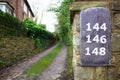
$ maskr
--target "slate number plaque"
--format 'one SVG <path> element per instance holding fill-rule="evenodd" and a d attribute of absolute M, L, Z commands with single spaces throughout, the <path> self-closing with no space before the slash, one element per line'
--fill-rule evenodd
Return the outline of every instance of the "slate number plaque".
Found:
<path fill-rule="evenodd" d="M 81 62 L 80 62 L 82 66 L 105 66 L 110 65 L 111 55 L 111 22 L 109 9 L 101 7 L 91 7 L 93 8 L 89 8 L 85 10 L 82 10 L 80 14 L 80 48 Z"/>

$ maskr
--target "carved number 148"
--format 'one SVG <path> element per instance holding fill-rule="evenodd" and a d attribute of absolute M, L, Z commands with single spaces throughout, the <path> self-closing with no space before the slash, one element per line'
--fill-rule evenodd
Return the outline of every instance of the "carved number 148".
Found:
<path fill-rule="evenodd" d="M 90 54 L 90 48 L 88 46 L 85 50 L 88 52 L 84 55 L 99 55 L 104 56 L 106 53 L 106 49 L 104 47 L 98 48 L 94 48 Z"/>

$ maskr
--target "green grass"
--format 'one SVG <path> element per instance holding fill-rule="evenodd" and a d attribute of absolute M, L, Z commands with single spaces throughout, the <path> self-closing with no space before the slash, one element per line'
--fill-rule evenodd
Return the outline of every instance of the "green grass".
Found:
<path fill-rule="evenodd" d="M 73 47 L 72 46 L 68 46 L 68 50 L 67 48 L 68 54 L 68 63 L 69 67 L 68 65 L 68 71 L 71 72 L 72 72 L 72 64 L 73 52 Z"/>
<path fill-rule="evenodd" d="M 73 52 L 73 46 L 72 45 L 67 47 L 69 48 L 67 49 L 68 53 L 68 68 L 67 72 L 69 76 L 69 77 L 73 77 L 73 69 L 72 64 Z M 71 78 L 71 80 L 72 80 L 72 79 Z"/>
<path fill-rule="evenodd" d="M 49 66 L 57 55 L 61 49 L 62 47 L 62 43 L 60 42 L 57 47 L 46 56 L 33 65 L 33 66 L 26 71 L 26 74 L 29 76 L 38 76 Z"/>

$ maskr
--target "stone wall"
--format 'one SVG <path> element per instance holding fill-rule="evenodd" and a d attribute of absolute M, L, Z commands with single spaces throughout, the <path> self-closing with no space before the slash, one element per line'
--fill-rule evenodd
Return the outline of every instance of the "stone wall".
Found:
<path fill-rule="evenodd" d="M 115 5 L 120 2 L 113 2 L 108 3 L 107 1 L 105 2 L 106 1 L 101 2 L 97 1 L 98 2 L 93 1 L 91 2 L 83 1 L 81 2 L 76 2 L 72 3 L 70 8 L 71 12 L 71 20 L 73 28 L 73 64 L 74 76 L 74 80 L 120 80 L 120 41 L 119 43 L 120 39 L 120 10 L 119 12 L 120 8 L 120 5 L 116 5 L 118 6 Z M 93 7 L 92 6 L 106 7 L 110 8 L 112 18 L 111 22 L 112 20 L 112 42 L 111 40 L 112 44 L 111 46 L 112 48 L 112 65 L 107 67 L 82 67 L 80 64 L 80 25 L 79 21 L 80 17 L 80 11 L 89 7 Z"/>
<path fill-rule="evenodd" d="M 35 40 L 30 38 L 24 37 L 18 37 L 13 36 L 9 37 L 1 37 L 0 40 L 0 70 L 4 68 L 5 67 L 9 66 L 13 64 L 17 64 L 16 63 L 24 60 L 30 58 L 30 57 L 35 55 L 39 53 L 41 49 L 36 49 L 36 45 L 34 44 L 36 44 Z"/>

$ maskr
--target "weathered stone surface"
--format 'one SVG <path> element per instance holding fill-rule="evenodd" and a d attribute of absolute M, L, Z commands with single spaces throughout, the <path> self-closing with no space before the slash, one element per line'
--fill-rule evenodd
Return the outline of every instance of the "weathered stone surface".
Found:
<path fill-rule="evenodd" d="M 80 55 L 76 55 L 76 65 L 79 66 L 80 66 L 80 61 L 79 63 L 80 59 Z"/>
<path fill-rule="evenodd" d="M 118 69 L 118 73 L 120 76 L 120 67 Z M 120 66 L 120 61 L 119 60 L 119 65 L 117 66 Z M 119 56 L 119 58 L 120 58 L 120 57 Z"/>
<path fill-rule="evenodd" d="M 115 34 L 113 29 L 112 40 L 112 46 L 111 44 L 113 53 L 112 59 L 113 63 L 111 66 L 107 67 L 83 67 L 80 65 L 77 64 L 80 62 L 80 56 L 81 56 L 79 52 L 80 50 L 78 49 L 81 43 L 78 40 L 80 36 L 78 34 L 80 33 L 79 29 L 80 30 L 78 25 L 80 25 L 79 23 L 79 19 L 80 17 L 78 13 L 76 13 L 76 11 L 80 12 L 81 10 L 91 7 L 95 6 L 99 6 L 99 7 L 103 5 L 104 6 L 108 5 L 110 3 L 104 2 L 106 1 L 101 2 L 97 1 L 99 3 L 97 4 L 96 5 L 96 1 L 86 2 L 87 1 L 83 1 L 81 2 L 77 2 L 72 4 L 70 9 L 74 12 L 74 15 L 72 19 L 73 19 L 73 34 L 74 38 L 73 36 L 74 41 L 73 46 L 74 46 L 73 51 L 73 62 L 74 76 L 74 80 L 119 80 L 120 78 L 120 41 L 119 43 L 120 39 L 119 36 L 120 34 L 118 26 L 119 28 L 120 19 L 119 21 L 120 17 L 119 12 L 116 13 L 114 17 L 114 25 L 116 26 L 112 26 L 116 29 L 114 30 L 118 30 Z M 120 0 L 116 0 L 118 1 Z"/>
<path fill-rule="evenodd" d="M 108 70 L 107 75 L 107 79 L 110 80 L 116 80 L 115 77 L 116 76 L 115 67 L 109 67 Z"/>
<path fill-rule="evenodd" d="M 79 21 L 79 13 L 76 13 L 75 16 L 76 19 L 73 21 L 74 25 L 73 23 L 74 28 L 73 26 L 73 31 L 76 32 L 76 31 L 79 32 L 80 30 L 79 24 L 80 26 Z"/>
<path fill-rule="evenodd" d="M 79 42 L 80 36 L 78 33 L 74 35 L 73 38 L 73 44 L 76 45 L 80 45 L 80 40 Z"/>
<path fill-rule="evenodd" d="M 71 12 L 73 10 L 74 11 L 78 11 L 91 7 L 98 7 L 96 6 L 100 7 L 104 7 L 103 6 L 105 7 L 108 6 L 108 2 L 106 1 L 99 1 L 101 2 L 97 1 L 90 1 L 92 2 L 88 1 L 84 1 L 80 2 L 73 2 L 70 7 Z"/>
<path fill-rule="evenodd" d="M 120 62 L 120 51 L 118 55 L 118 62 Z M 120 63 L 119 64 L 120 64 Z"/>
<path fill-rule="evenodd" d="M 74 50 L 76 51 L 80 51 L 80 46 L 78 44 L 77 46 L 73 46 Z M 79 52 L 79 54 L 80 54 L 80 53 Z"/>
<path fill-rule="evenodd" d="M 114 54 L 112 55 L 111 64 L 113 66 L 115 66 L 117 62 L 116 57 L 116 55 Z"/>
<path fill-rule="evenodd" d="M 112 36 L 112 51 L 120 51 L 120 34 L 118 33 L 113 33 Z"/>
<path fill-rule="evenodd" d="M 96 74 L 94 73 L 96 75 L 94 75 L 96 79 L 97 80 L 105 80 L 106 78 L 106 74 L 107 76 L 105 67 L 99 67 L 97 68 L 96 69 Z"/>
<path fill-rule="evenodd" d="M 73 67 L 74 69 L 76 65 L 77 67 L 77 58 L 75 53 L 73 53 Z"/>
<path fill-rule="evenodd" d="M 74 71 L 74 80 L 94 80 L 93 77 L 93 68 L 87 67 L 81 67 L 75 66 Z"/>
<path fill-rule="evenodd" d="M 114 22 L 115 28 L 116 30 L 120 30 L 120 13 L 116 13 L 114 16 Z"/>
<path fill-rule="evenodd" d="M 112 5 L 112 8 L 115 10 L 120 10 L 120 1 L 114 1 Z"/>
<path fill-rule="evenodd" d="M 80 51 L 76 51 L 76 55 L 80 55 Z"/>
<path fill-rule="evenodd" d="M 79 18 L 80 20 L 79 16 L 80 18 L 79 13 L 76 13 L 75 18 L 76 18 L 74 27 L 75 27 L 77 32 L 80 32 L 80 28 L 79 25 L 80 27 Z"/>

